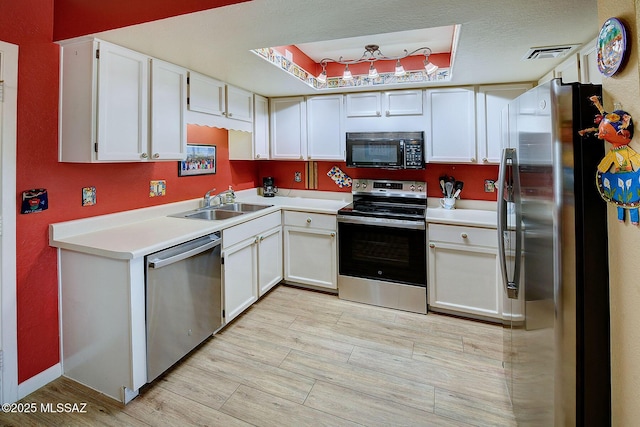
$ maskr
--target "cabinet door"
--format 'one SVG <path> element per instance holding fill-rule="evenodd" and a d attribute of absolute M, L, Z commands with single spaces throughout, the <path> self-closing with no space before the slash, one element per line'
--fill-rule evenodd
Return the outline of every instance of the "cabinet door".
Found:
<path fill-rule="evenodd" d="M 388 116 L 411 115 L 423 115 L 423 95 L 421 90 L 406 90 L 404 91 L 398 91 L 386 92 L 384 93 L 386 108 L 385 115 Z"/>
<path fill-rule="evenodd" d="M 253 122 L 253 94 L 250 92 L 227 84 L 226 89 L 226 116 L 231 119 L 240 120 L 248 122 Z"/>
<path fill-rule="evenodd" d="M 502 290 L 498 283 L 498 272 L 497 253 L 495 248 L 472 246 L 467 246 L 438 242 L 429 242 L 428 281 L 429 290 L 428 297 L 430 306 L 457 312 L 500 319 L 502 315 Z"/>
<path fill-rule="evenodd" d="M 257 300 L 258 296 L 258 292 L 257 279 L 258 281 L 257 268 L 258 264 L 256 238 L 251 238 L 237 244 L 223 251 L 223 256 L 224 260 L 223 267 L 224 293 L 225 318 L 227 323 L 236 317 Z"/>
<path fill-rule="evenodd" d="M 189 110 L 219 116 L 223 116 L 225 112 L 225 83 L 194 72 L 189 72 L 189 95 L 188 106 Z"/>
<path fill-rule="evenodd" d="M 580 80 L 579 60 L 577 54 L 572 54 L 563 62 L 554 69 L 556 78 L 561 78 L 563 83 L 568 83 L 579 82 Z"/>
<path fill-rule="evenodd" d="M 499 164 L 502 147 L 507 145 L 502 142 L 503 132 L 503 119 L 502 114 L 503 110 L 511 100 L 530 89 L 532 85 L 526 84 L 518 84 L 516 85 L 502 85 L 480 86 L 478 90 L 477 99 L 477 130 L 478 162 L 485 164 L 493 163 Z"/>
<path fill-rule="evenodd" d="M 346 113 L 347 117 L 379 117 L 382 115 L 381 98 L 381 92 L 371 92 L 369 93 L 364 93 L 346 94 Z"/>
<path fill-rule="evenodd" d="M 111 161 L 132 161 L 143 160 L 149 157 L 148 148 L 149 57 L 133 51 L 105 42 L 99 42 L 98 83 L 97 159 Z"/>
<path fill-rule="evenodd" d="M 302 160 L 307 157 L 306 105 L 303 97 L 290 97 L 288 98 L 278 98 L 270 99 L 270 115 L 271 159 L 297 159 Z"/>
<path fill-rule="evenodd" d="M 597 44 L 595 39 L 586 44 L 581 50 L 579 54 L 580 58 L 580 83 L 602 84 L 602 75 L 599 71 L 597 64 Z"/>
<path fill-rule="evenodd" d="M 151 73 L 151 156 L 153 160 L 178 160 L 186 158 L 186 123 L 185 116 L 187 89 L 187 69 L 159 60 L 153 59 Z"/>
<path fill-rule="evenodd" d="M 476 163 L 475 112 L 475 92 L 473 87 L 430 89 L 425 92 L 427 113 L 428 117 L 425 135 L 427 152 L 427 160 L 431 162 Z"/>
<path fill-rule="evenodd" d="M 269 159 L 269 112 L 268 99 L 255 94 L 254 101 L 253 152 L 253 159 Z"/>
<path fill-rule="evenodd" d="M 282 280 L 283 274 L 282 227 L 277 227 L 259 235 L 258 258 L 258 274 L 259 296 L 263 295 Z"/>
<path fill-rule="evenodd" d="M 308 97 L 306 101 L 308 134 L 307 132 L 308 160 L 334 160 L 345 161 L 345 133 L 343 129 L 343 95 L 331 95 L 329 96 Z"/>
<path fill-rule="evenodd" d="M 305 229 L 293 227 L 284 227 L 285 261 L 285 280 L 325 288 L 337 289 L 337 257 L 335 231 L 316 229 Z"/>

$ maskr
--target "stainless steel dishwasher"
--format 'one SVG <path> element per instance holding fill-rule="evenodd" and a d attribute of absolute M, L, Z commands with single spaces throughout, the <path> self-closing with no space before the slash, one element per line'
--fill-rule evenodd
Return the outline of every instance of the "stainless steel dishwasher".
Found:
<path fill-rule="evenodd" d="M 146 265 L 147 383 L 152 381 L 220 328 L 223 324 L 223 313 L 221 277 L 221 240 L 220 233 L 215 233 L 146 256 Z"/>

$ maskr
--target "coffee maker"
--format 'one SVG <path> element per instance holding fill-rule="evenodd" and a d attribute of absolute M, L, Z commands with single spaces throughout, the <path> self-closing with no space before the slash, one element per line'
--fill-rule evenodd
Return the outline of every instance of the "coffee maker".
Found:
<path fill-rule="evenodd" d="M 278 190 L 274 183 L 274 178 L 272 177 L 263 177 L 263 196 L 266 197 L 274 197 Z"/>

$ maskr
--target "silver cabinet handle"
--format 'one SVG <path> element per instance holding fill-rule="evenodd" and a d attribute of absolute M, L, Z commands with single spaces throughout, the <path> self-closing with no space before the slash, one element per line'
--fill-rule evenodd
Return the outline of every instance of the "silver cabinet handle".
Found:
<path fill-rule="evenodd" d="M 474 163 L 476 162 L 476 159 L 475 158 L 471 158 L 470 161 Z"/>
<path fill-rule="evenodd" d="M 257 158 L 259 159 L 260 158 L 260 154 L 257 154 L 256 157 Z"/>
<path fill-rule="evenodd" d="M 153 156 L 154 160 L 155 159 L 161 158 L 160 157 L 159 153 L 154 153 Z"/>
<path fill-rule="evenodd" d="M 336 236 L 336 234 L 337 233 L 333 232 L 331 233 L 330 234 L 330 235 L 332 238 Z"/>
<path fill-rule="evenodd" d="M 461 233 L 461 237 L 464 239 L 468 238 L 468 237 L 467 233 Z"/>
<path fill-rule="evenodd" d="M 141 156 L 141 158 L 145 158 L 144 159 L 148 158 L 148 154 L 146 153 L 142 153 Z"/>
<path fill-rule="evenodd" d="M 310 217 L 306 219 L 306 222 L 309 224 L 311 224 L 312 220 Z"/>
<path fill-rule="evenodd" d="M 230 111 L 227 115 L 227 117 L 232 117 L 233 115 Z"/>
<path fill-rule="evenodd" d="M 434 247 L 435 249 L 435 244 L 434 243 L 430 243 L 429 246 L 429 247 L 433 249 Z"/>
<path fill-rule="evenodd" d="M 482 161 L 484 163 L 488 163 L 488 159 L 487 158 L 483 158 Z"/>
<path fill-rule="evenodd" d="M 381 112 L 380 111 L 376 111 L 376 116 L 380 117 L 381 116 Z"/>

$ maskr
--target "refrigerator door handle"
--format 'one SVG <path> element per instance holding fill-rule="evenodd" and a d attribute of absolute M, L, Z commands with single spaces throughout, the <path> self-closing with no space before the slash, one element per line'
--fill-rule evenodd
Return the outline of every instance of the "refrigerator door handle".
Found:
<path fill-rule="evenodd" d="M 498 186 L 499 190 L 497 211 L 498 255 L 500 258 L 500 265 L 505 292 L 510 299 L 517 299 L 519 292 L 519 283 L 522 258 L 522 241 L 520 191 L 520 184 L 517 159 L 516 150 L 512 148 L 505 148 L 503 152 L 499 169 Z M 505 245 L 505 236 L 509 233 L 507 217 L 507 202 L 513 202 L 515 207 L 515 245 L 513 277 L 510 279 L 507 265 L 507 255 Z"/>

